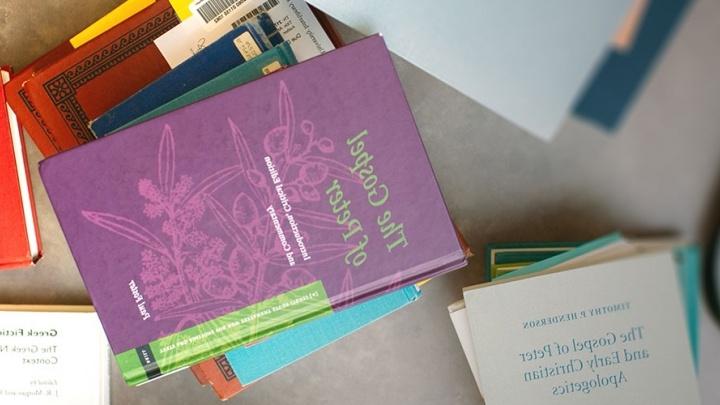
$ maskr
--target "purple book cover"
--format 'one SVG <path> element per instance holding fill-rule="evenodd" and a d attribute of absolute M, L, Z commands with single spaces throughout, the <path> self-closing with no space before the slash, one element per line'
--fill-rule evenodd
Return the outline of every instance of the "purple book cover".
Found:
<path fill-rule="evenodd" d="M 387 48 L 381 36 L 374 36 L 43 161 L 40 168 L 42 179 L 127 383 L 134 385 L 182 368 L 302 321 L 464 265 L 465 260 Z"/>

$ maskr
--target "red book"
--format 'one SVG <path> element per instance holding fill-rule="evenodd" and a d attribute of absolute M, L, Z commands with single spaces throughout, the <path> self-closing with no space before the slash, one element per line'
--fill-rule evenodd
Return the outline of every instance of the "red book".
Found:
<path fill-rule="evenodd" d="M 15 113 L 23 127 L 29 134 L 40 151 L 45 157 L 55 153 L 59 150 L 55 137 L 45 123 L 42 117 L 29 98 L 26 91 L 23 87 L 24 83 L 32 77 L 34 73 L 39 71 L 58 60 L 71 53 L 74 49 L 70 43 L 66 41 L 29 65 L 19 73 L 13 77 L 11 81 L 6 85 L 5 90 L 8 103 Z"/>
<path fill-rule="evenodd" d="M 201 385 L 210 385 L 220 400 L 226 400 L 241 392 L 244 388 L 240 383 L 225 356 L 224 355 L 201 362 L 191 367 L 191 370 Z"/>
<path fill-rule="evenodd" d="M 3 85 L 10 80 L 10 68 L 0 68 L 0 75 L 3 84 L 0 88 L 0 171 L 2 178 L 0 185 L 0 269 L 27 267 L 31 265 L 41 257 L 41 247 L 36 215 L 23 137 L 17 118 L 8 105 Z"/>
<path fill-rule="evenodd" d="M 69 149 L 95 139 L 87 124 L 171 69 L 153 42 L 158 37 L 180 22 L 168 0 L 159 0 L 153 4 L 81 47 L 59 58 L 55 58 L 41 70 L 34 69 L 34 76 L 25 80 L 22 85 L 29 105 L 39 113 L 41 120 L 35 120 L 43 130 L 30 131 L 35 140 L 40 145 L 45 156 Z"/>

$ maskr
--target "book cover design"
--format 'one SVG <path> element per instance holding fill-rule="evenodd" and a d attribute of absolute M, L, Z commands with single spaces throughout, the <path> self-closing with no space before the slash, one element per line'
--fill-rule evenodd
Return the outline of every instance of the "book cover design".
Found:
<path fill-rule="evenodd" d="M 57 140 L 28 95 L 23 85 L 37 73 L 56 62 L 73 53 L 75 49 L 90 42 L 99 36 L 130 18 L 155 2 L 155 0 L 127 0 L 70 39 L 62 43 L 33 62 L 16 75 L 6 87 L 8 102 L 17 115 L 24 129 L 28 132 L 43 156 L 49 156 L 56 153 L 60 150 Z"/>
<path fill-rule="evenodd" d="M 32 104 L 42 115 L 41 125 L 45 126 L 44 132 L 53 134 L 56 151 L 63 151 L 95 139 L 88 125 L 90 121 L 166 72 L 170 69 L 154 46 L 153 40 L 179 23 L 178 19 L 166 0 L 162 0 L 145 9 L 67 56 L 42 70 L 23 85 Z"/>
<path fill-rule="evenodd" d="M 519 404 L 534 401 L 582 404 L 632 404 L 641 403 L 664 404 L 700 404 L 698 394 L 677 274 L 675 259 L 671 251 L 657 252 L 499 284 L 465 288 L 464 295 L 478 370 L 487 403 Z M 643 288 L 652 279 L 653 289 Z M 547 291 L 540 295 L 536 291 Z"/>
<path fill-rule="evenodd" d="M 381 37 L 376 35 L 302 64 L 297 65 L 44 161 L 40 172 L 54 208 L 127 381 L 134 384 L 217 355 L 296 323 L 404 286 L 465 265 L 465 259 L 388 52 Z"/>

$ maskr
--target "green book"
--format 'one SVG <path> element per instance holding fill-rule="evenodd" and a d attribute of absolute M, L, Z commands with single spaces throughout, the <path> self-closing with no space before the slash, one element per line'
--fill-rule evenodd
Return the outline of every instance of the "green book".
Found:
<path fill-rule="evenodd" d="M 297 59 L 287 41 L 265 52 L 245 63 L 222 74 L 200 86 L 193 89 L 165 104 L 129 122 L 119 129 L 130 127 L 196 102 L 260 78 L 266 75 L 297 63 Z"/>

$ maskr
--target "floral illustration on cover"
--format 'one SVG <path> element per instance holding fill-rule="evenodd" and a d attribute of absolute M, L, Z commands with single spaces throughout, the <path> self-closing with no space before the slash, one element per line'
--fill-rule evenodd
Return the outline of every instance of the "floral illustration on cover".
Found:
<path fill-rule="evenodd" d="M 227 117 L 234 148 L 235 158 L 215 160 L 236 163 L 218 170 L 205 178 L 198 180 L 176 168 L 176 141 L 171 126 L 165 125 L 160 139 L 157 157 L 156 179 L 144 177 L 137 180 L 137 192 L 144 204 L 142 224 L 117 214 L 84 210 L 81 215 L 92 223 L 139 245 L 140 283 L 155 320 L 173 320 L 175 331 L 212 319 L 220 315 L 315 281 L 317 277 L 301 263 L 293 267 L 289 265 L 265 208 L 279 200 L 264 165 L 257 167 L 265 156 L 254 156 L 239 125 Z M 348 250 L 348 244 L 313 242 L 313 234 L 330 231 L 334 233 L 341 231 L 333 215 L 304 208 L 303 203 L 321 201 L 320 185 L 331 176 L 358 183 L 344 165 L 330 157 L 336 147 L 330 138 L 316 136 L 314 123 L 308 120 L 296 121 L 294 106 L 286 84 L 280 81 L 278 99 L 279 123 L 262 137 L 263 152 L 272 159 L 283 181 L 285 191 L 292 206 L 292 213 L 300 227 L 306 244 L 312 252 L 312 265 L 342 257 Z M 234 198 L 224 203 L 214 195 L 220 190 L 232 190 Z M 352 278 L 347 274 L 342 286 L 343 293 L 351 300 Z M 283 215 L 279 215 L 283 228 L 289 231 Z"/>

